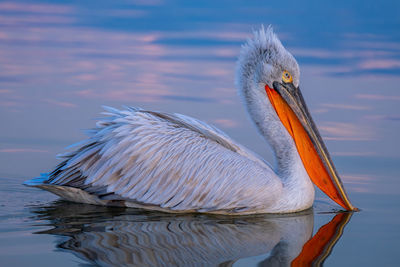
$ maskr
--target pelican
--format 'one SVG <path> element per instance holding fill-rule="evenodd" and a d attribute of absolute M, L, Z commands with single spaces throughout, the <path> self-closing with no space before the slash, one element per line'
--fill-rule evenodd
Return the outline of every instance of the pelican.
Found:
<path fill-rule="evenodd" d="M 105 118 L 96 123 L 96 127 L 88 133 L 88 139 L 73 146 L 70 151 L 61 155 L 63 161 L 52 171 L 25 182 L 25 185 L 41 188 L 70 201 L 101 205 L 133 207 L 168 212 L 194 212 L 224 214 L 285 213 L 298 212 L 312 207 L 315 194 L 313 183 L 346 210 L 357 210 L 350 202 L 327 150 L 307 108 L 299 88 L 300 70 L 295 58 L 285 49 L 270 26 L 266 28 L 262 27 L 242 46 L 237 64 L 236 83 L 241 98 L 256 128 L 269 144 L 276 158 L 276 167 L 272 167 L 261 158 L 233 140 L 220 130 L 201 121 L 187 116 L 134 108 L 120 110 L 106 107 Z"/>

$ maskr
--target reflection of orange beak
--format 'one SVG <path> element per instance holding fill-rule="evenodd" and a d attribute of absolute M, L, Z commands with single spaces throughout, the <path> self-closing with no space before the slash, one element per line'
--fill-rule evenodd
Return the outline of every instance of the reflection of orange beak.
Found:
<path fill-rule="evenodd" d="M 339 239 L 343 232 L 344 228 L 349 221 L 351 217 L 352 213 L 339 213 L 328 223 L 320 228 L 316 234 L 309 240 L 305 243 L 301 252 L 296 258 L 292 261 L 291 266 L 295 267 L 300 266 L 322 266 L 322 264 L 329 254 L 330 254 L 333 247 Z"/>
<path fill-rule="evenodd" d="M 314 184 L 318 187 L 337 203 L 347 210 L 358 210 L 350 202 L 339 177 L 330 158 L 329 154 L 313 122 L 305 104 L 299 89 L 294 87 L 293 84 L 282 84 L 275 82 L 272 90 L 267 84 L 265 87 L 266 92 L 270 101 L 282 123 L 292 137 L 296 145 L 299 155 L 308 174 Z"/>

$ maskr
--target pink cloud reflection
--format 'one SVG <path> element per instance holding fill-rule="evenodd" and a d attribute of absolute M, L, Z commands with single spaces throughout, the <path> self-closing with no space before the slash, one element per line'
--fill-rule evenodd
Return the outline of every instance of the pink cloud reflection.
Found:
<path fill-rule="evenodd" d="M 356 94 L 355 97 L 361 99 L 378 100 L 393 100 L 398 101 L 400 100 L 400 96 L 394 96 L 375 94 Z"/>
<path fill-rule="evenodd" d="M 331 154 L 335 156 L 339 156 L 350 157 L 354 156 L 359 157 L 363 157 L 374 156 L 377 154 L 374 152 L 358 152 L 344 151 L 342 152 L 332 152 Z"/>
<path fill-rule="evenodd" d="M 19 106 L 19 103 L 15 101 L 0 101 L 0 107 L 15 107 Z"/>
<path fill-rule="evenodd" d="M 374 139 L 374 134 L 371 129 L 360 125 L 356 125 L 352 123 L 338 122 L 324 122 L 319 128 L 324 136 L 324 140 L 347 141 L 365 141 Z"/>
<path fill-rule="evenodd" d="M 34 23 L 56 24 L 70 24 L 76 21 L 75 18 L 65 16 L 43 15 L 40 16 L 32 15 L 16 16 L 0 15 L 0 21 L 2 21 L 2 24 L 9 25 L 22 25 Z"/>
<path fill-rule="evenodd" d="M 372 192 L 373 187 L 374 179 L 374 178 L 368 175 L 362 174 L 342 174 L 341 177 L 343 181 L 350 189 L 352 191 L 360 193 L 365 193 Z"/>
<path fill-rule="evenodd" d="M 45 102 L 53 105 L 62 107 L 71 108 L 77 107 L 77 105 L 73 103 L 61 101 L 59 101 L 52 99 L 43 99 L 43 102 Z"/>
<path fill-rule="evenodd" d="M 25 153 L 29 152 L 36 153 L 46 153 L 49 151 L 45 150 L 36 149 L 26 148 L 7 148 L 5 149 L 0 149 L 0 153 Z"/>
<path fill-rule="evenodd" d="M 370 107 L 357 105 L 343 104 L 342 104 L 324 103 L 319 105 L 323 107 L 324 108 L 340 109 L 349 110 L 369 110 L 372 108 Z"/>
<path fill-rule="evenodd" d="M 23 3 L 7 2 L 3 2 L 1 3 L 0 4 L 0 10 L 5 11 L 15 12 L 32 13 L 44 13 L 61 14 L 65 14 L 69 13 L 73 11 L 72 7 L 64 5 L 46 4 L 33 4 Z"/>
<path fill-rule="evenodd" d="M 387 59 L 376 59 L 374 60 L 366 60 L 359 63 L 359 67 L 362 69 L 370 70 L 371 69 L 386 69 L 399 68 L 400 66 L 400 62 L 399 60 Z"/>
<path fill-rule="evenodd" d="M 214 123 L 222 127 L 227 128 L 234 128 L 238 126 L 239 124 L 238 122 L 231 119 L 225 119 L 222 118 L 218 119 L 214 119 L 213 122 Z"/>
<path fill-rule="evenodd" d="M 123 89 L 106 91 L 102 91 L 90 89 L 86 89 L 76 92 L 76 95 L 87 98 L 94 99 L 110 100 L 126 102 L 126 101 L 139 102 L 149 102 L 147 103 L 157 102 L 161 100 L 163 96 L 171 94 L 166 91 L 164 95 L 162 90 L 156 90 L 158 89 L 150 90 L 135 90 L 135 91 Z"/>

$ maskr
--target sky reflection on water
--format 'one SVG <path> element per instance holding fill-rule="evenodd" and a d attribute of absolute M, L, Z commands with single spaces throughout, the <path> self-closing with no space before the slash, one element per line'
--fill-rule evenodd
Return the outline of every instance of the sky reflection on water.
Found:
<path fill-rule="evenodd" d="M 3 126 L 0 132 L 0 176 L 15 178 L 21 181 L 53 168 L 57 162 L 55 155 L 65 147 L 83 138 L 82 130 L 91 128 L 103 105 L 118 107 L 126 105 L 186 114 L 216 125 L 235 139 L 271 162 L 273 156 L 247 120 L 234 88 L 235 61 L 241 44 L 259 24 L 272 24 L 284 44 L 298 60 L 302 72 L 301 87 L 307 103 L 331 153 L 352 201 L 364 211 L 354 216 L 344 239 L 330 259 L 332 264 L 341 262 L 341 255 L 348 255 L 344 248 L 354 248 L 354 242 L 366 250 L 376 249 L 371 240 L 361 245 L 358 240 L 368 234 L 375 239 L 377 244 L 386 244 L 388 238 L 400 237 L 394 226 L 399 225 L 399 165 L 400 99 L 399 87 L 400 75 L 400 1 L 336 1 L 331 3 L 287 1 L 266 3 L 262 1 L 190 1 L 136 0 L 112 2 L 102 1 L 17 1 L 0 3 L 0 121 Z M 387 251 L 376 250 L 377 256 L 392 264 L 389 247 Z M 371 264 L 375 261 L 367 256 L 356 263 Z M 318 215 L 315 220 L 322 226 L 323 215 Z M 320 194 L 316 197 L 321 201 L 327 201 L 326 197 Z"/>

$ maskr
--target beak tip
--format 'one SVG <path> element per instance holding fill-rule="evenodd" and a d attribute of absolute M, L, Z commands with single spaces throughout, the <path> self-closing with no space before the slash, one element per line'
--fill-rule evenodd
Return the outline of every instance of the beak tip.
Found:
<path fill-rule="evenodd" d="M 345 210 L 347 212 L 359 212 L 360 210 L 360 209 L 351 205 L 351 206 L 346 207 Z"/>
<path fill-rule="evenodd" d="M 355 212 L 359 212 L 360 210 L 360 209 L 356 207 L 352 207 L 351 211 Z"/>

